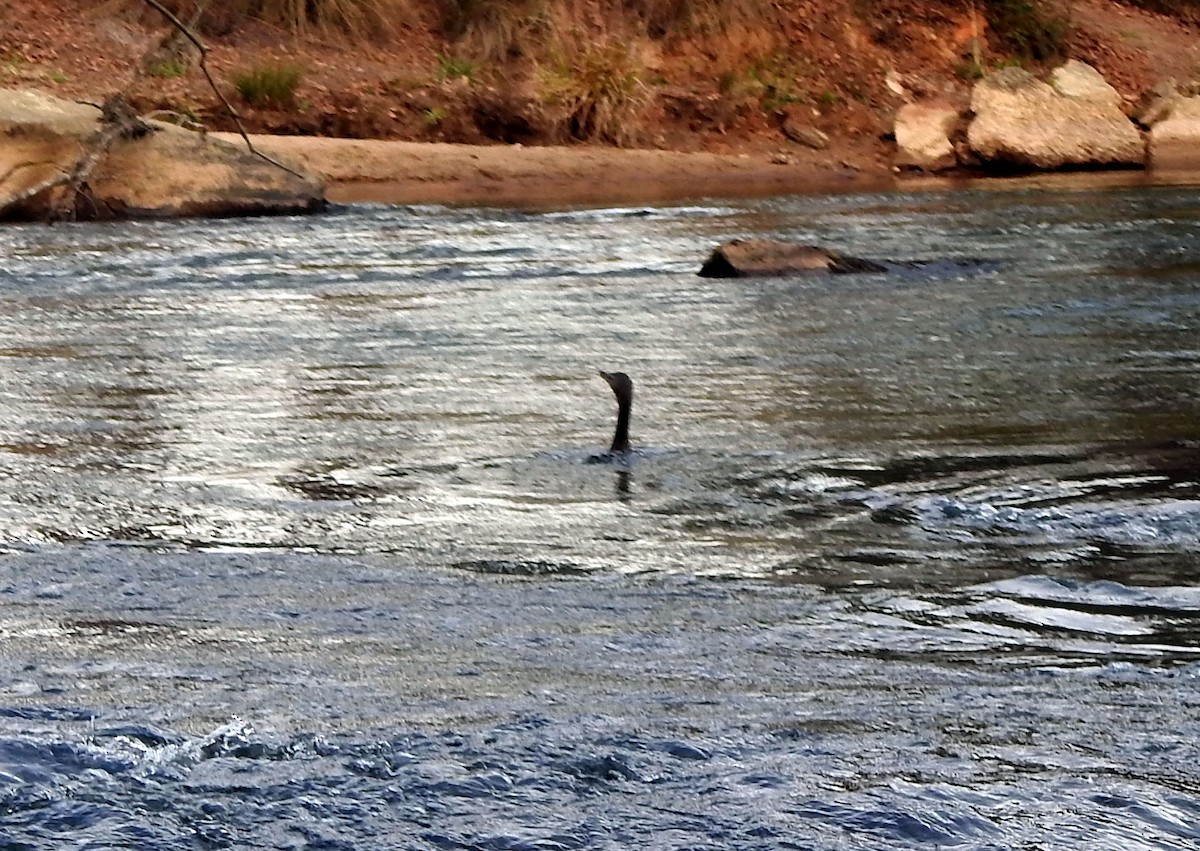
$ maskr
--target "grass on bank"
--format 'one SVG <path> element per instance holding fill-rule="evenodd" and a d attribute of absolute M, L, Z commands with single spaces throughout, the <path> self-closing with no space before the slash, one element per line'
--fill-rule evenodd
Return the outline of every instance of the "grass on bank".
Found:
<path fill-rule="evenodd" d="M 206 4 L 197 25 L 202 31 L 224 35 L 251 20 L 261 20 L 300 33 L 312 28 L 326 28 L 363 36 L 385 36 L 396 33 L 403 24 L 437 21 L 448 40 L 474 47 L 480 60 L 499 60 L 538 49 L 538 38 L 565 22 L 611 32 L 634 29 L 655 41 L 678 35 L 714 34 L 738 27 L 753 29 L 773 26 L 777 4 L 771 0 L 495 0 L 253 0 L 223 0 Z M 979 7 L 995 37 L 1030 58 L 1052 57 L 1059 49 L 1069 23 L 1069 2 L 1054 0 L 940 0 L 945 7 L 960 9 L 968 2 Z M 1125 0 L 1133 5 L 1200 25 L 1200 0 Z M 98 7 L 118 6 L 160 24 L 160 15 L 141 0 L 94 0 Z M 193 20 L 198 0 L 161 0 L 163 5 L 185 21 Z M 869 17 L 882 0 L 851 0 L 845 8 L 861 17 Z"/>
<path fill-rule="evenodd" d="M 249 105 L 262 108 L 285 108 L 295 105 L 295 95 L 304 71 L 296 65 L 262 65 L 236 71 L 232 75 L 231 79 L 241 100 Z"/>
<path fill-rule="evenodd" d="M 808 104 L 821 113 L 832 113 L 852 102 L 869 101 L 871 85 L 833 78 L 807 59 L 789 32 L 797 21 L 836 40 L 845 21 L 808 21 L 803 0 L 223 0 L 208 4 L 196 27 L 205 34 L 227 34 L 257 19 L 299 35 L 318 28 L 383 41 L 410 25 L 431 28 L 440 42 L 432 81 L 480 91 L 512 89 L 533 94 L 535 113 L 557 125 L 561 139 L 627 145 L 638 141 L 643 121 L 666 79 L 653 57 L 702 52 L 717 91 L 719 115 L 774 114 L 795 104 Z M 961 62 L 956 73 L 971 80 L 1008 61 L 1047 63 L 1063 56 L 1070 28 L 1068 0 L 939 0 L 928 7 L 954 17 L 971 8 L 984 20 L 970 60 Z M 242 100 L 254 106 L 293 107 L 300 69 L 274 66 L 245 69 L 231 77 Z M 865 22 L 912 12 L 914 0 L 848 0 L 844 12 Z M 1200 0 L 1128 0 L 1142 6 L 1200 15 Z M 197 0 L 160 0 L 186 22 L 191 20 Z M 427 107 L 425 125 L 441 126 L 447 117 L 443 108 Z M 146 14 L 144 0 L 93 0 L 98 4 L 122 4 Z M 174 64 L 155 68 L 156 76 L 176 76 Z"/>
<path fill-rule="evenodd" d="M 317 28 L 343 32 L 356 37 L 390 36 L 397 32 L 398 26 L 418 19 L 422 4 L 419 0 L 216 0 L 203 5 L 200 16 L 195 16 L 199 0 L 160 0 L 161 4 L 181 20 L 205 35 L 226 35 L 255 20 L 278 26 L 298 35 Z M 160 13 L 141 0 L 100 0 L 105 5 L 111 6 L 115 3 L 146 22 L 159 26 L 165 23 Z"/>

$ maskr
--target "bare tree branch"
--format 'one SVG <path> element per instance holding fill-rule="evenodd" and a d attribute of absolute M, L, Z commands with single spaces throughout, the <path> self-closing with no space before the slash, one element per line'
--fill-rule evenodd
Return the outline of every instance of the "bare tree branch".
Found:
<path fill-rule="evenodd" d="M 174 119 L 167 123 L 173 123 L 183 128 L 197 132 L 203 135 L 208 132 L 206 127 L 201 123 L 184 114 L 174 110 L 160 109 L 147 113 L 142 116 L 145 120 L 155 120 L 164 121 Z"/>
<path fill-rule="evenodd" d="M 0 187 L 18 172 L 30 168 L 36 168 L 42 166 L 49 166 L 57 168 L 58 164 L 53 161 L 43 161 L 19 163 L 13 166 L 0 176 Z M 0 203 L 0 210 L 9 202 L 5 201 Z"/>
<path fill-rule="evenodd" d="M 72 218 L 78 201 L 82 196 L 93 204 L 90 192 L 83 191 L 88 179 L 99 160 L 117 140 L 125 138 L 138 138 L 152 131 L 151 127 L 142 120 L 128 103 L 122 94 L 115 94 L 106 99 L 101 109 L 102 115 L 100 127 L 83 144 L 85 153 L 66 176 L 65 184 L 72 190 L 51 209 L 52 218 Z"/>
<path fill-rule="evenodd" d="M 303 180 L 304 175 L 255 148 L 243 124 L 240 116 L 218 86 L 207 66 L 206 59 L 209 51 L 207 47 L 192 30 L 158 0 L 143 0 L 150 6 L 156 10 L 199 51 L 198 66 L 204 75 L 209 85 L 233 120 L 250 153 L 279 168 Z M 204 3 L 198 7 L 194 20 L 198 19 L 208 4 Z"/>

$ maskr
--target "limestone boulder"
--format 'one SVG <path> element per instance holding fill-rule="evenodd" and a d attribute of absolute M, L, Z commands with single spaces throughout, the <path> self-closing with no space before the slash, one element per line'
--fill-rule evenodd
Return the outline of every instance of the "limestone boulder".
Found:
<path fill-rule="evenodd" d="M 1151 167 L 1156 170 L 1200 170 L 1200 96 L 1180 97 L 1174 100 L 1167 116 L 1154 124 L 1149 133 L 1149 155 Z"/>
<path fill-rule="evenodd" d="M 782 276 L 811 273 L 884 272 L 886 267 L 873 261 L 849 256 L 816 246 L 765 239 L 731 240 L 715 248 L 697 273 L 702 277 L 724 278 Z"/>
<path fill-rule="evenodd" d="M 967 137 L 971 150 L 985 163 L 1008 168 L 1044 169 L 1092 167 L 1139 167 L 1145 164 L 1145 145 L 1140 133 L 1115 102 L 1089 85 L 1079 84 L 1088 94 L 1068 96 L 1020 68 L 1007 68 L 993 73 L 976 85 L 972 91 L 971 109 L 975 116 L 968 127 Z M 1075 83 L 1066 83 L 1065 90 L 1079 91 Z M 1070 79 L 1077 80 L 1081 75 L 1075 74 Z"/>
<path fill-rule="evenodd" d="M 960 116 L 957 109 L 947 103 L 910 103 L 903 106 L 897 111 L 894 127 L 897 148 L 895 163 L 898 167 L 933 172 L 954 168 L 957 164 L 957 156 L 951 139 L 959 124 Z"/>
<path fill-rule="evenodd" d="M 89 218 L 224 216 L 298 213 L 319 210 L 325 206 L 323 181 L 290 164 L 285 170 L 235 144 L 159 122 L 150 122 L 151 130 L 135 138 L 122 138 L 100 155 L 87 180 L 90 198 L 73 205 L 78 216 Z M 13 206 L 13 200 L 59 175 L 70 172 L 86 156 L 101 126 L 101 109 L 34 91 L 0 89 L 0 211 L 8 217 L 40 217 L 56 202 L 62 186 Z"/>
<path fill-rule="evenodd" d="M 1093 67 L 1083 62 L 1071 59 L 1051 72 L 1048 82 L 1056 92 L 1064 97 L 1111 106 L 1121 110 L 1123 103 L 1123 99 L 1119 92 L 1105 80 L 1103 76 Z"/>
<path fill-rule="evenodd" d="M 0 89 L 0 212 L 27 190 L 43 184 L 70 168 L 82 156 L 81 141 L 94 132 L 97 126 L 99 111 L 93 107 L 53 98 L 31 91 Z M 10 217 L 20 217 L 31 204 L 22 204 L 21 209 L 10 211 Z"/>

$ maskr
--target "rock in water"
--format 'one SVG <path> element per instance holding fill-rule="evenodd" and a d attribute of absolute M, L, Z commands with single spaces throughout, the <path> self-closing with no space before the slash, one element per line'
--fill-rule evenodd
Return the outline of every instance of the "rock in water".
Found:
<path fill-rule="evenodd" d="M 727 242 L 715 248 L 698 272 L 701 277 L 722 278 L 769 276 L 780 276 L 821 272 L 830 273 L 876 272 L 886 271 L 886 267 L 873 261 L 841 254 L 816 246 L 761 239 L 746 239 Z"/>

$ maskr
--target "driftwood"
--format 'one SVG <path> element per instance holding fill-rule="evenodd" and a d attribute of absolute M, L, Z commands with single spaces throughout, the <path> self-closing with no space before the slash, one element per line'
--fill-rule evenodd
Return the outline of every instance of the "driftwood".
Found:
<path fill-rule="evenodd" d="M 0 215 L 54 189 L 65 186 L 69 191 L 62 194 L 48 209 L 48 219 L 53 220 L 72 218 L 81 203 L 93 203 L 87 188 L 88 178 L 98 162 L 117 140 L 124 138 L 136 138 L 152 131 L 151 126 L 142 121 L 120 93 L 109 97 L 101 107 L 101 122 L 95 133 L 83 143 L 83 153 L 70 170 L 59 170 L 56 174 L 5 199 L 0 202 Z M 49 163 L 29 163 L 16 166 L 0 178 L 0 185 L 22 168 L 43 166 Z"/>
<path fill-rule="evenodd" d="M 63 197 L 54 213 L 54 218 L 69 214 L 73 215 L 82 201 L 94 206 L 87 184 L 88 177 L 100 159 L 118 139 L 138 138 L 152 132 L 152 128 L 138 116 L 121 93 L 109 97 L 101 107 L 102 114 L 100 127 L 85 146 L 85 154 L 66 177 L 65 183 L 71 192 Z M 69 199 L 71 206 L 70 210 L 65 209 Z"/>

